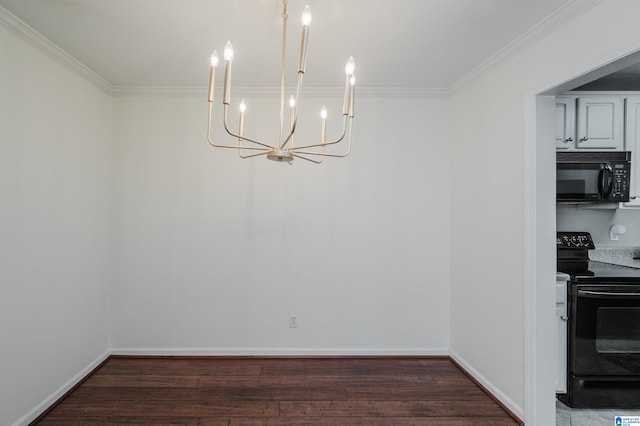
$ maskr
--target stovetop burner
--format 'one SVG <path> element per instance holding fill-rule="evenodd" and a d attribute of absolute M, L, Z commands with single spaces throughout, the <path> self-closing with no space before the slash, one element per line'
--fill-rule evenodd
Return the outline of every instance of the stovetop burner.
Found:
<path fill-rule="evenodd" d="M 578 274 L 587 274 L 589 265 L 589 258 L 588 251 L 596 249 L 591 236 L 588 232 L 557 232 L 557 270 L 571 275 Z"/>
<path fill-rule="evenodd" d="M 557 232 L 557 271 L 566 273 L 570 275 L 573 282 L 600 282 L 605 279 L 608 282 L 632 282 L 637 283 L 640 279 L 640 269 L 590 260 L 589 255 L 589 250 L 596 249 L 592 238 L 589 232 Z"/>

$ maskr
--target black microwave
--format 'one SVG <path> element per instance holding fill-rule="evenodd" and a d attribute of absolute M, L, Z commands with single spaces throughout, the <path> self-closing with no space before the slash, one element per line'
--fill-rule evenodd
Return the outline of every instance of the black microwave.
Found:
<path fill-rule="evenodd" d="M 631 165 L 630 159 L 631 153 L 627 151 L 600 151 L 580 152 L 573 151 L 569 152 L 556 152 L 556 200 L 560 202 L 587 202 L 594 203 L 617 202 L 629 202 L 630 169 Z"/>

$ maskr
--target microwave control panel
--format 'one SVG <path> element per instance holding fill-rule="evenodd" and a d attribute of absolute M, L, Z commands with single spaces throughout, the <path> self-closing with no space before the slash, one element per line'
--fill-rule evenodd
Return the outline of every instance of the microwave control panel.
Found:
<path fill-rule="evenodd" d="M 630 177 L 629 164 L 627 163 L 617 163 L 612 166 L 613 174 L 612 190 L 609 198 L 613 200 L 628 201 L 629 199 L 629 175 Z"/>

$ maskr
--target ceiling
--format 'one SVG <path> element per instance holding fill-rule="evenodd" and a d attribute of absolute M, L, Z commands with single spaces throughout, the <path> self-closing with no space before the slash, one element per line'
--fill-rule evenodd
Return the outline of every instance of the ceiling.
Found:
<path fill-rule="evenodd" d="M 585 90 L 608 91 L 640 91 L 640 63 L 636 63 L 634 64 L 607 75 L 576 88 L 573 90 Z"/>
<path fill-rule="evenodd" d="M 208 85 L 208 58 L 215 47 L 221 54 L 226 40 L 231 40 L 234 46 L 233 78 L 235 86 L 254 87 L 278 87 L 280 79 L 282 8 L 282 0 L 0 0 L 0 5 L 23 21 L 116 87 L 144 86 L 161 87 L 200 87 Z M 310 4 L 312 14 L 305 81 L 307 87 L 337 87 L 342 84 L 344 64 L 350 54 L 355 57 L 358 85 L 366 87 L 395 88 L 448 88 L 571 1 L 560 0 L 288 0 L 288 69 L 296 69 L 300 38 L 300 15 L 305 4 Z"/>

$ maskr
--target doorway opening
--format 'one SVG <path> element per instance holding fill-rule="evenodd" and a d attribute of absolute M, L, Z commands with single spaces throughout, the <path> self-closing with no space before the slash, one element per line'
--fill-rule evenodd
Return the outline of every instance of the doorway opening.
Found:
<path fill-rule="evenodd" d="M 529 180 L 526 184 L 531 196 L 526 209 L 528 217 L 526 228 L 530 238 L 529 255 L 525 261 L 531 263 L 524 269 L 536 277 L 528 282 L 526 292 L 526 308 L 529 312 L 525 316 L 526 331 L 528 336 L 525 350 L 528 358 L 525 362 L 526 391 L 529 395 L 526 399 L 526 421 L 534 425 L 537 418 L 547 418 L 548 411 L 556 408 L 547 406 L 552 400 L 555 404 L 555 393 L 550 396 L 550 369 L 555 369 L 555 357 L 550 348 L 555 348 L 554 304 L 555 296 L 553 282 L 556 266 L 556 251 L 555 240 L 556 228 L 555 173 L 548 172 L 555 169 L 555 97 L 570 90 L 631 91 L 640 91 L 640 50 L 617 60 L 604 64 L 537 94 L 532 102 L 531 112 L 536 119 L 532 126 L 536 137 L 530 149 Z M 563 413 L 556 418 L 562 422 Z"/>

